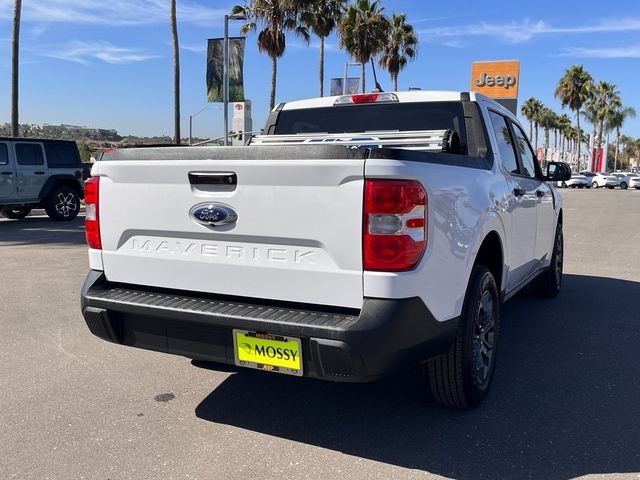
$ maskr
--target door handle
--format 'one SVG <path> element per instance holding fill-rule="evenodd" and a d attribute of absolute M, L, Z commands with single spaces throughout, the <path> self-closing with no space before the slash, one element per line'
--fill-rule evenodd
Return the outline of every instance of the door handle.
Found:
<path fill-rule="evenodd" d="M 237 174 L 233 172 L 189 172 L 188 175 L 189 181 L 191 185 L 237 185 Z"/>
<path fill-rule="evenodd" d="M 525 195 L 526 193 L 526 191 L 524 189 L 520 188 L 514 188 L 513 192 L 516 197 L 521 197 Z"/>
<path fill-rule="evenodd" d="M 0 175 L 9 176 L 10 176 L 14 173 L 11 171 L 2 171 L 1 173 L 0 171 Z"/>
<path fill-rule="evenodd" d="M 540 190 L 536 190 L 536 194 L 538 198 L 541 198 L 545 196 L 547 194 L 544 191 Z"/>
<path fill-rule="evenodd" d="M 35 171 L 34 174 L 37 175 L 43 175 L 46 173 L 43 171 Z"/>

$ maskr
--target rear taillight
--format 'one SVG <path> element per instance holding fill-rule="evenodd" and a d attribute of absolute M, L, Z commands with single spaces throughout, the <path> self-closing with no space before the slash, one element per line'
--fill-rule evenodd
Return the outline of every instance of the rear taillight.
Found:
<path fill-rule="evenodd" d="M 421 184 L 417 181 L 401 180 L 370 179 L 365 181 L 364 215 L 363 263 L 365 270 L 386 271 L 397 271 L 410 270 L 417 265 L 425 251 L 427 242 L 427 195 Z"/>
<path fill-rule="evenodd" d="M 99 202 L 99 191 L 100 177 L 90 177 L 85 184 L 85 200 L 86 216 L 85 223 L 86 239 L 90 248 L 95 249 L 102 249 L 100 231 Z"/>

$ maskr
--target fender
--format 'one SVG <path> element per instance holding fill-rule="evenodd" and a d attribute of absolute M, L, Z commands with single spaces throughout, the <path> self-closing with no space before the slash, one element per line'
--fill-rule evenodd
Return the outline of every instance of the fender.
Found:
<path fill-rule="evenodd" d="M 50 176 L 40 191 L 39 197 L 42 201 L 47 197 L 55 186 L 62 183 L 70 185 L 77 189 L 80 197 L 82 200 L 84 197 L 84 190 L 82 182 L 82 174 L 80 170 L 77 170 L 76 176 L 69 174 L 58 174 Z"/>

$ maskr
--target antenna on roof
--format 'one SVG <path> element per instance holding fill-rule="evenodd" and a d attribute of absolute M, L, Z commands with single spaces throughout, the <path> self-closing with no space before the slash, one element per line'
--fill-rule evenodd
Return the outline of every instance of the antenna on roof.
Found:
<path fill-rule="evenodd" d="M 371 58 L 371 64 L 373 72 L 375 85 L 375 91 L 380 92 L 384 92 L 384 91 L 378 82 L 375 68 L 373 58 Z"/>

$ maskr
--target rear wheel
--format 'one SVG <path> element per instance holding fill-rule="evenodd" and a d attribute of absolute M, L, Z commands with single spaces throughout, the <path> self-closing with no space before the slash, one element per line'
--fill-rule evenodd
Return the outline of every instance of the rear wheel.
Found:
<path fill-rule="evenodd" d="M 52 220 L 59 221 L 69 221 L 74 219 L 79 212 L 80 206 L 80 199 L 77 190 L 69 186 L 61 185 L 62 186 L 55 187 L 45 202 L 45 209 L 47 214 Z"/>
<path fill-rule="evenodd" d="M 426 379 L 433 397 L 436 402 L 446 406 L 464 409 L 477 407 L 487 396 L 494 372 L 499 328 L 500 307 L 498 290 L 493 276 L 485 266 L 473 266 L 455 339 L 448 352 L 430 360 L 422 368 L 422 372 Z"/>
<path fill-rule="evenodd" d="M 620 188 L 624 190 L 625 190 L 629 187 L 628 186 L 626 182 L 621 182 L 620 184 Z"/>
<path fill-rule="evenodd" d="M 598 187 L 598 183 L 594 181 L 592 184 L 592 188 L 597 189 Z"/>
<path fill-rule="evenodd" d="M 561 289 L 563 270 L 563 238 L 562 225 L 559 223 L 556 230 L 553 253 L 551 259 L 551 263 L 547 270 L 534 280 L 532 287 L 535 294 L 543 298 L 552 298 L 558 295 Z"/>
<path fill-rule="evenodd" d="M 27 216 L 31 212 L 31 208 L 19 208 L 15 209 L 10 209 L 0 210 L 0 213 L 7 218 L 12 219 L 21 219 Z"/>

